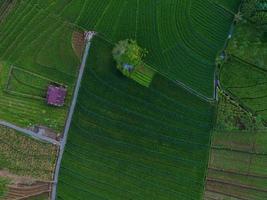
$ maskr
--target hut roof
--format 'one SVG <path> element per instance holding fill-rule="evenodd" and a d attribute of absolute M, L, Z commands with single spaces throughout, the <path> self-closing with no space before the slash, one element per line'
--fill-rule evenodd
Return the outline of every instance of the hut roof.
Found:
<path fill-rule="evenodd" d="M 47 104 L 57 106 L 63 106 L 65 101 L 65 98 L 67 93 L 67 89 L 65 87 L 61 86 L 58 86 L 50 85 L 48 86 L 47 95 Z"/>

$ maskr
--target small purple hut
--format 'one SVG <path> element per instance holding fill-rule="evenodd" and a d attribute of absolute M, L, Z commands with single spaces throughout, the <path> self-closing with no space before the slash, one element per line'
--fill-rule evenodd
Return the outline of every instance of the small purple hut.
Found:
<path fill-rule="evenodd" d="M 65 87 L 61 86 L 49 85 L 48 87 L 47 94 L 47 98 L 46 96 L 47 102 L 47 104 L 55 106 L 60 107 L 64 105 L 65 99 L 67 93 L 67 89 Z"/>

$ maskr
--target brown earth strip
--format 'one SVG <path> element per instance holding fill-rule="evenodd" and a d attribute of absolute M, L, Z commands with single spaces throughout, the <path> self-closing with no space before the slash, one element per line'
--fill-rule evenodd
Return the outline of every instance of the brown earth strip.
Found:
<path fill-rule="evenodd" d="M 218 179 L 207 178 L 207 182 L 209 183 L 210 182 L 216 182 L 222 184 L 222 185 L 226 185 L 238 187 L 240 188 L 253 190 L 261 192 L 267 193 L 267 189 L 261 189 L 251 186 L 241 184 L 237 184 L 232 182 L 232 183 Z"/>
<path fill-rule="evenodd" d="M 84 34 L 82 32 L 74 31 L 72 35 L 72 46 L 75 53 L 78 58 L 81 59 L 83 54 L 84 49 L 86 41 L 85 40 Z"/>
<path fill-rule="evenodd" d="M 233 171 L 228 170 L 220 169 L 209 167 L 208 170 L 212 170 L 226 173 L 231 174 L 240 175 L 253 177 L 263 179 L 267 179 L 267 176 L 258 175 L 258 174 L 249 173 L 245 173 Z"/>
<path fill-rule="evenodd" d="M 15 6 L 16 4 L 16 0 L 7 0 L 3 2 L 1 6 L 0 4 L 0 24 L 5 20 L 8 15 L 12 10 Z"/>

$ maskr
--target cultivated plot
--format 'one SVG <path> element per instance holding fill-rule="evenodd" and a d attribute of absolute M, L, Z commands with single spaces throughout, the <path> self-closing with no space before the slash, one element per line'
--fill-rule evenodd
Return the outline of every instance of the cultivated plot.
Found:
<path fill-rule="evenodd" d="M 267 135 L 267 131 L 241 132 L 236 131 L 232 132 L 215 132 L 213 136 L 212 149 L 208 172 L 206 190 L 205 198 L 209 199 L 213 197 L 225 199 L 229 198 L 263 200 L 267 198 L 267 173 L 266 169 L 267 159 L 266 149 Z"/>

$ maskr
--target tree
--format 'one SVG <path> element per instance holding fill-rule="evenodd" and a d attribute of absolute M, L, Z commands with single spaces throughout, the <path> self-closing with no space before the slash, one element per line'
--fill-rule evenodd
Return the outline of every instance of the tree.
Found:
<path fill-rule="evenodd" d="M 139 67 L 143 64 L 142 58 L 143 59 L 147 53 L 147 51 L 139 46 L 138 45 L 136 41 L 129 39 L 125 39 L 127 40 L 120 41 L 116 44 L 112 52 L 114 60 L 115 60 L 117 64 L 117 68 L 126 76 L 128 77 Z"/>
<path fill-rule="evenodd" d="M 257 25 L 257 26 L 261 26 L 267 23 L 266 9 L 265 3 L 266 5 L 265 1 L 257 0 L 245 0 L 242 6 L 242 14 L 244 17 L 245 18 L 251 22 Z"/>

